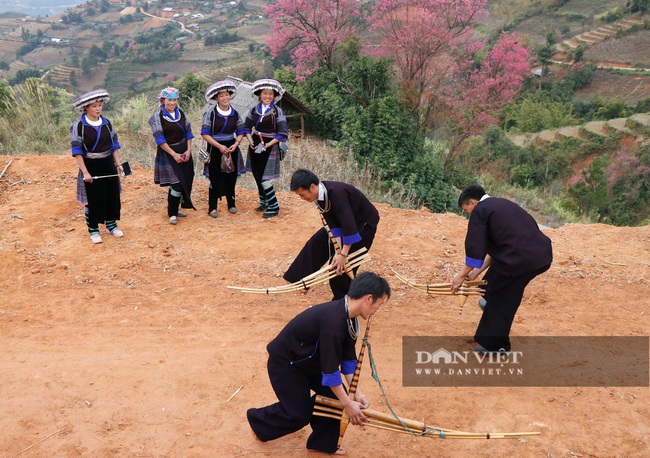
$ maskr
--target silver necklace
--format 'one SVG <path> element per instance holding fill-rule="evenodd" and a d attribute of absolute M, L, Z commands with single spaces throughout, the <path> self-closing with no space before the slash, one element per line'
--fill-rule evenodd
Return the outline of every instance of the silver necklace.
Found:
<path fill-rule="evenodd" d="M 320 206 L 318 198 L 314 201 L 318 209 L 321 214 L 327 212 L 331 209 L 331 203 L 329 200 L 327 189 L 325 187 L 322 182 L 319 182 L 319 189 L 321 188 L 323 189 L 324 201 L 324 208 Z"/>
<path fill-rule="evenodd" d="M 359 334 L 360 329 L 359 324 L 358 317 L 349 318 L 348 308 L 349 309 L 348 297 L 346 294 L 345 299 L 345 308 L 347 320 L 347 326 L 350 337 L 354 340 L 356 340 Z"/>

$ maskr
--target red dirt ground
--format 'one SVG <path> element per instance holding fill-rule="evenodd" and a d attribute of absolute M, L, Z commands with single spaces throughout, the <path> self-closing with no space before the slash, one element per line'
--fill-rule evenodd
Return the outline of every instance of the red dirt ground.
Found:
<path fill-rule="evenodd" d="M 6 176 L 0 180 L 0 292 L 0 387 L 0 457 L 322 457 L 304 450 L 308 429 L 266 444 L 253 441 L 245 416 L 247 408 L 263 406 L 276 400 L 266 374 L 266 345 L 289 319 L 307 307 L 330 299 L 328 287 L 316 286 L 306 297 L 298 293 L 270 296 L 247 295 L 226 289 L 226 285 L 259 287 L 284 284 L 280 277 L 307 238 L 320 226 L 316 210 L 293 194 L 280 194 L 281 215 L 265 222 L 254 210 L 256 197 L 252 191 L 238 190 L 238 215 L 221 214 L 215 221 L 206 215 L 207 182 L 197 180 L 193 199 L 199 210 L 172 227 L 165 215 L 165 191 L 153 183 L 152 172 L 138 167 L 123 182 L 122 240 L 105 235 L 103 245 L 90 244 L 81 209 L 74 201 L 76 167 L 69 155 L 0 157 L 0 170 L 13 158 Z M 650 387 L 433 388 L 402 388 L 401 336 L 472 335 L 481 314 L 472 298 L 459 316 L 456 298 L 425 295 L 398 282 L 390 268 L 418 282 L 448 282 L 462 263 L 466 220 L 457 215 L 397 209 L 377 204 L 382 218 L 370 261 L 362 267 L 385 276 L 394 288 L 393 298 L 375 315 L 370 340 L 379 375 L 393 409 L 404 417 L 447 428 L 474 431 L 541 431 L 541 436 L 503 440 L 441 440 L 350 426 L 343 442 L 351 457 L 649 457 Z M 626 228 L 601 225 L 568 225 L 545 231 L 553 239 L 555 259 L 552 269 L 529 285 L 513 327 L 513 340 L 519 336 L 648 335 L 650 327 L 650 227 Z M 373 408 L 388 412 L 366 365 L 360 380 Z"/>

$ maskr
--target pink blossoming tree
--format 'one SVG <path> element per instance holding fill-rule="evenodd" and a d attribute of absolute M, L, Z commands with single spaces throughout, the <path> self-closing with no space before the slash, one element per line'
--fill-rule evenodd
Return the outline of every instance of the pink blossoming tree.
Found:
<path fill-rule="evenodd" d="M 378 44 L 370 48 L 371 54 L 393 60 L 396 74 L 403 98 L 412 113 L 418 117 L 422 131 L 445 125 L 451 129 L 455 138 L 452 149 L 466 136 L 474 134 L 487 125 L 496 122 L 496 112 L 504 105 L 512 101 L 529 70 L 529 52 L 514 37 L 504 34 L 492 49 L 486 52 L 484 42 L 475 41 L 472 28 L 480 14 L 485 14 L 486 0 L 377 0 L 368 20 L 374 33 L 381 37 Z"/>
<path fill-rule="evenodd" d="M 479 134 L 486 126 L 496 124 L 498 111 L 503 107 L 513 101 L 530 70 L 530 54 L 527 49 L 519 45 L 517 37 L 503 33 L 496 44 L 486 52 L 483 60 L 478 63 L 472 55 L 456 62 L 450 68 L 452 74 L 436 94 L 430 94 L 430 98 L 441 98 L 440 111 L 446 119 L 447 125 L 453 128 L 456 140 L 459 141 L 466 136 Z M 467 49 L 471 52 L 474 47 L 484 51 L 484 43 L 476 43 Z"/>
<path fill-rule="evenodd" d="M 359 4 L 357 0 L 278 0 L 277 2 L 264 8 L 264 10 L 272 21 L 271 32 L 266 42 L 273 57 L 277 56 L 282 52 L 288 50 L 295 66 L 297 75 L 301 77 L 309 75 L 321 65 L 331 70 L 335 67 L 337 56 L 337 48 L 350 37 L 356 34 L 356 24 L 359 13 Z"/>

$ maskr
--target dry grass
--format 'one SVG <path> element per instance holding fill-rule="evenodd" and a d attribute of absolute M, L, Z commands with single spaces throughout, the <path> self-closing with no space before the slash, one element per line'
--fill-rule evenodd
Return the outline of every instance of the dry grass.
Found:
<path fill-rule="evenodd" d="M 359 166 L 350 152 L 339 150 L 336 145 L 313 137 L 292 138 L 288 143 L 289 151 L 281 167 L 281 176 L 276 182 L 276 188 L 280 191 L 289 191 L 290 176 L 298 168 L 308 168 L 324 180 L 344 181 L 362 190 L 374 202 L 385 202 L 397 207 L 413 208 L 418 205 L 408 192 L 387 191 L 381 187 L 381 178 L 367 166 Z M 122 157 L 132 163 L 150 169 L 154 166 L 156 147 L 147 121 L 157 107 L 143 96 L 129 100 L 113 118 L 123 148 Z M 194 158 L 198 157 L 198 150 L 202 142 L 199 136 L 203 104 L 182 107 L 192 123 L 195 139 L 193 143 Z M 239 178 L 238 185 L 246 189 L 257 189 L 251 173 L 247 173 Z M 203 165 L 196 159 L 195 180 L 205 180 L 202 173 Z M 247 141 L 242 142 L 242 152 L 246 157 Z"/>

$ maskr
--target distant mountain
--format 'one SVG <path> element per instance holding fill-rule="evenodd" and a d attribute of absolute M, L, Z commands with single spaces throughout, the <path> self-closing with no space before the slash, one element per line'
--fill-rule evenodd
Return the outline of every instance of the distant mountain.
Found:
<path fill-rule="evenodd" d="M 20 13 L 36 17 L 37 16 L 45 17 L 59 14 L 84 2 L 80 0 L 0 0 L 0 13 L 11 12 Z"/>

